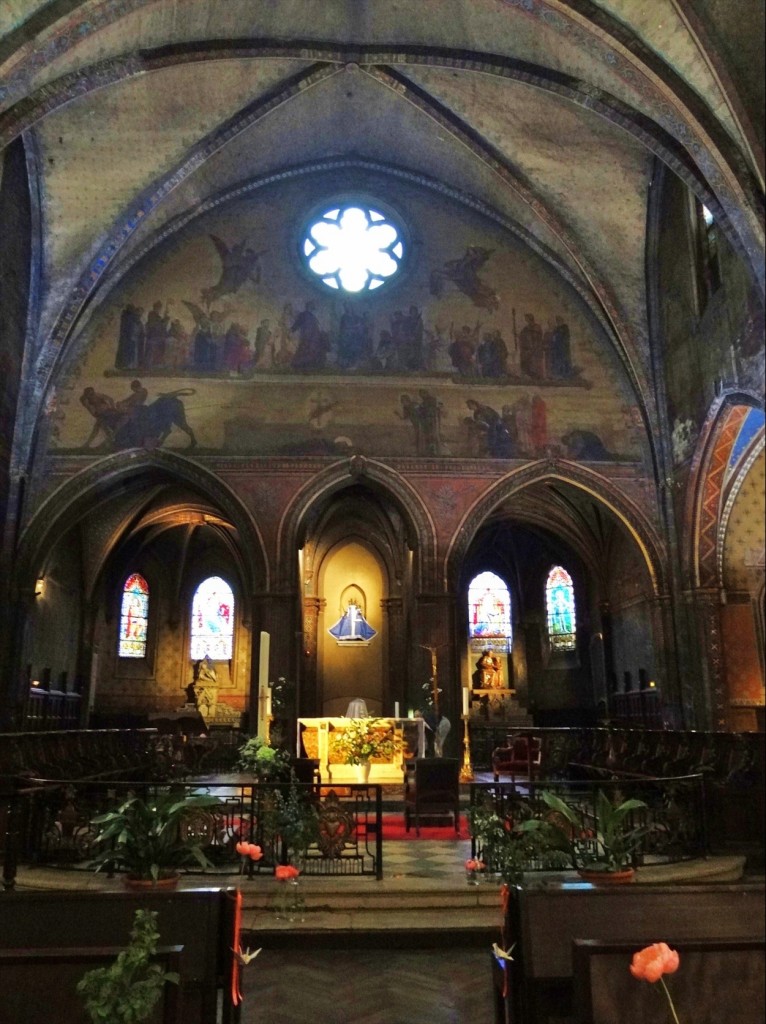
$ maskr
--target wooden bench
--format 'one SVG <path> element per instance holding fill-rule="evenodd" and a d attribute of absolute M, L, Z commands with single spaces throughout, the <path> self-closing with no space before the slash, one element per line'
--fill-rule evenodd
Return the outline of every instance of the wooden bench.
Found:
<path fill-rule="evenodd" d="M 763 1017 L 763 1003 L 766 954 L 765 938 L 731 940 L 715 939 L 692 941 L 667 935 L 663 940 L 680 954 L 679 970 L 665 980 L 680 1020 L 697 1023 L 735 1021 L 739 1024 L 761 1024 Z M 665 998 L 658 985 L 635 979 L 629 972 L 630 962 L 638 947 L 633 943 L 606 943 L 596 940 L 575 940 L 573 952 L 574 980 L 574 1020 L 576 1024 L 640 1024 L 648 1020 L 658 1019 L 667 1009 Z"/>
<path fill-rule="evenodd" d="M 766 887 L 761 883 L 714 883 L 667 886 L 638 884 L 596 887 L 584 882 L 539 881 L 510 889 L 502 934 L 506 949 L 512 947 L 513 962 L 498 965 L 494 958 L 495 1024 L 548 1024 L 573 1020 L 574 940 L 598 940 L 605 943 L 628 943 L 634 952 L 647 944 L 679 936 L 689 942 L 714 938 L 728 941 L 762 939 L 766 928 Z"/>
<path fill-rule="evenodd" d="M 76 989 L 77 984 L 87 971 L 112 964 L 124 947 L 76 947 L 65 948 L 0 950 L 0 1019 L 15 1024 L 49 1024 L 53 1021 L 61 1021 L 67 1024 L 88 1024 L 90 1018 Z M 148 1024 L 185 1024 L 178 987 L 167 982 Z M 183 946 L 159 947 L 155 959 L 166 971 L 180 973 L 183 960 Z"/>
<path fill-rule="evenodd" d="M 142 908 L 158 911 L 157 924 L 162 947 L 181 946 L 179 996 L 184 1024 L 208 1024 L 217 1020 L 222 1024 L 237 1024 L 240 1018 L 239 1007 L 233 1005 L 231 995 L 234 960 L 232 950 L 236 917 L 236 888 L 201 888 L 165 893 L 136 894 L 127 892 L 9 892 L 0 896 L 0 952 L 19 954 L 19 950 L 53 951 L 126 947 L 136 910 Z M 51 987 L 47 966 L 38 969 L 38 996 L 48 1011 L 48 1020 L 70 1020 L 57 1014 L 55 990 Z M 17 1021 L 15 1017 L 6 1015 L 3 1002 L 5 990 L 0 990 L 0 1021 Z M 216 1016 L 220 998 L 222 1005 L 221 1016 Z"/>

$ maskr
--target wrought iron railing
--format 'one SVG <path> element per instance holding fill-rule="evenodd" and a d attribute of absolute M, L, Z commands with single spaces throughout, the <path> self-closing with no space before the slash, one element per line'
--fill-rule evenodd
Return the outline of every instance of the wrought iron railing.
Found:
<path fill-rule="evenodd" d="M 353 784 L 332 787 L 314 784 L 171 782 L 24 779 L 22 785 L 8 779 L 0 795 L 6 821 L 3 880 L 6 888 L 13 888 L 17 863 L 90 868 L 97 852 L 97 829 L 92 818 L 118 806 L 133 793 L 149 800 L 155 795 L 171 792 L 182 796 L 205 793 L 219 798 L 219 807 L 194 811 L 183 824 L 186 831 L 192 834 L 214 866 L 208 872 L 226 874 L 242 870 L 249 875 L 272 872 L 276 864 L 299 861 L 304 874 L 324 876 L 368 875 L 383 878 L 382 795 L 381 785 Z M 238 855 L 236 845 L 242 840 L 262 846 L 263 858 L 256 862 Z M 307 846 L 298 848 L 290 838 L 298 827 L 305 827 L 310 839 Z"/>
<path fill-rule="evenodd" d="M 649 864 L 670 863 L 701 857 L 709 852 L 704 780 L 702 774 L 675 777 L 609 780 L 552 780 L 518 783 L 473 783 L 470 789 L 470 817 L 477 808 L 491 809 L 510 828 L 531 816 L 549 821 L 554 813 L 541 796 L 545 790 L 565 801 L 579 819 L 578 825 L 569 826 L 577 858 L 583 862 L 596 856 L 598 839 L 596 806 L 599 791 L 603 791 L 613 805 L 631 798 L 643 801 L 645 807 L 631 811 L 625 820 L 626 828 L 641 830 L 632 859 L 633 867 Z M 481 839 L 472 838 L 472 857 L 484 859 Z M 543 858 L 528 863 L 528 870 L 544 870 L 551 865 Z"/>

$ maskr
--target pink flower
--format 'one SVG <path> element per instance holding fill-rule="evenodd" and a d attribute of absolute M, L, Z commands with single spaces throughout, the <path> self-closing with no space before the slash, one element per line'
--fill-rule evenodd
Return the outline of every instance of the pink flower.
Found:
<path fill-rule="evenodd" d="M 671 995 L 664 980 L 663 974 L 672 974 L 678 969 L 680 960 L 679 954 L 665 943 L 656 943 L 645 948 L 634 954 L 630 967 L 630 972 L 634 977 L 653 983 L 658 981 L 664 992 L 670 1009 L 674 1024 L 680 1024 Z"/>
<path fill-rule="evenodd" d="M 480 860 L 476 859 L 469 859 L 465 861 L 465 869 L 468 871 L 480 871 L 484 870 L 485 866 L 484 862 Z"/>
<path fill-rule="evenodd" d="M 679 954 L 665 943 L 656 943 L 645 948 L 634 954 L 630 967 L 630 971 L 633 976 L 653 983 L 659 980 L 663 974 L 675 973 L 679 966 Z"/>
<path fill-rule="evenodd" d="M 300 873 L 299 870 L 292 865 L 279 865 L 275 867 L 275 878 L 280 881 L 289 881 L 297 878 Z"/>

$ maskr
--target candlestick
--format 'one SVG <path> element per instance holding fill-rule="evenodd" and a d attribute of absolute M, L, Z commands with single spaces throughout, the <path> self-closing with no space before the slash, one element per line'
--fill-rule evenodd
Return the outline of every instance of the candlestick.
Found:
<path fill-rule="evenodd" d="M 469 714 L 469 708 L 470 692 L 465 686 L 462 690 L 462 713 L 466 718 Z"/>
<path fill-rule="evenodd" d="M 471 760 L 469 725 L 468 714 L 463 714 L 464 732 L 463 762 L 460 770 L 459 777 L 460 781 L 473 781 L 474 775 Z"/>
<path fill-rule="evenodd" d="M 265 700 L 268 689 L 268 682 L 270 635 L 264 631 L 260 631 L 259 668 L 258 682 L 259 694 L 258 722 L 257 735 L 262 737 L 266 736 L 265 730 L 267 725 Z"/>

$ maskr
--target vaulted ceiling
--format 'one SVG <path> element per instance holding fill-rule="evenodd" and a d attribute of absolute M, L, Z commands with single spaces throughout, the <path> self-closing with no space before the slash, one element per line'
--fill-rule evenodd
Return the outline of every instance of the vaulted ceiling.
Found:
<path fill-rule="evenodd" d="M 81 317 L 123 270 L 177 226 L 237 188 L 301 166 L 347 161 L 417 176 L 492 213 L 564 272 L 608 325 L 624 364 L 640 391 L 651 377 L 645 297 L 647 195 L 656 157 L 671 166 L 710 207 L 744 259 L 762 276 L 762 61 L 763 5 L 749 0 L 601 0 L 426 0 L 418 5 L 394 0 L 276 0 L 266 3 L 237 0 L 6 0 L 0 7 L 0 146 L 24 133 L 39 203 L 42 263 L 35 396 L 41 402 L 61 352 L 76 336 Z"/>

